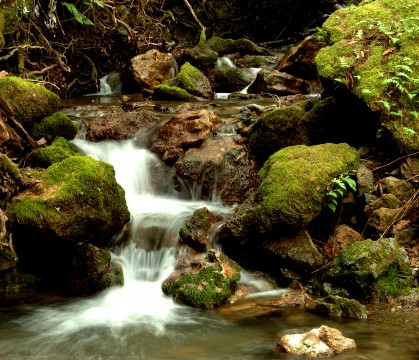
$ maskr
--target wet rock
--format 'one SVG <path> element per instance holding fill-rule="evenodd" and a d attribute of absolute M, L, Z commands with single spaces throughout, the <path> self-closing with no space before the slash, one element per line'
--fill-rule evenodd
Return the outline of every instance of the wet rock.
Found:
<path fill-rule="evenodd" d="M 365 166 L 366 165 L 361 164 L 357 172 L 357 190 L 360 196 L 364 196 L 364 194 L 367 194 L 372 192 L 374 188 L 373 189 L 374 183 L 374 175 L 372 171 Z"/>
<path fill-rule="evenodd" d="M 161 84 L 155 87 L 153 97 L 157 99 L 170 100 L 189 100 L 212 99 L 213 93 L 209 80 L 201 71 L 187 62 L 180 68 L 179 73 L 172 79 L 163 81 Z"/>
<path fill-rule="evenodd" d="M 326 270 L 324 279 L 329 282 L 338 287 L 343 287 L 349 291 L 351 298 L 360 299 L 370 299 L 379 296 L 383 297 L 388 296 L 397 296 L 408 290 L 412 276 L 408 258 L 405 250 L 400 247 L 394 239 L 388 238 L 383 238 L 376 241 L 368 240 L 356 242 L 342 250 Z"/>
<path fill-rule="evenodd" d="M 392 194 L 402 201 L 407 201 L 412 197 L 415 192 L 415 187 L 408 181 L 396 178 L 396 177 L 391 176 L 383 179 L 380 182 L 383 188 L 383 192 Z"/>
<path fill-rule="evenodd" d="M 368 313 L 366 307 L 357 301 L 353 299 L 348 299 L 343 297 L 331 295 L 320 301 L 317 301 L 308 305 L 309 309 L 314 312 L 328 317 L 335 318 L 348 318 L 365 319 L 368 317 Z"/>
<path fill-rule="evenodd" d="M 246 55 L 242 56 L 238 56 L 240 57 L 235 56 L 233 57 L 236 64 L 241 67 L 246 68 L 271 68 L 277 65 L 278 63 L 279 58 L 277 56 L 261 55 Z"/>
<path fill-rule="evenodd" d="M 307 37 L 289 50 L 283 55 L 275 69 L 281 72 L 284 72 L 303 79 L 314 79 L 318 77 L 316 66 L 314 60 L 319 50 L 327 44 L 323 41 L 319 40 L 316 36 L 312 35 Z"/>
<path fill-rule="evenodd" d="M 264 93 L 273 94 L 279 96 L 291 95 L 298 94 L 308 94 L 310 91 L 310 86 L 308 81 L 298 78 L 286 73 L 277 71 L 273 71 L 262 69 L 257 75 L 255 81 L 249 86 L 248 91 L 250 93 L 254 93 L 259 94 Z"/>
<path fill-rule="evenodd" d="M 212 247 L 212 239 L 210 237 L 211 233 L 215 233 L 215 227 L 222 219 L 222 217 L 214 214 L 204 207 L 195 211 L 192 216 L 188 217 L 180 229 L 179 234 L 181 243 L 188 245 L 198 252 L 203 252 Z"/>
<path fill-rule="evenodd" d="M 35 186 L 21 192 L 11 200 L 7 214 L 15 248 L 19 256 L 19 264 L 29 273 L 36 275 L 49 287 L 62 287 L 64 283 L 68 254 L 72 254 L 75 244 L 82 242 L 91 243 L 97 246 L 109 246 L 113 236 L 120 231 L 131 217 L 126 204 L 124 190 L 117 184 L 113 167 L 103 162 L 98 161 L 86 156 L 71 156 L 61 161 L 54 163 L 42 172 L 38 171 L 31 174 L 36 177 Z"/>
<path fill-rule="evenodd" d="M 213 130 L 220 123 L 220 119 L 215 115 L 213 110 L 205 110 L 193 111 L 180 114 L 173 117 L 164 125 L 158 130 L 155 141 L 151 144 L 151 150 L 160 156 L 166 162 L 173 162 L 183 155 L 186 150 L 190 148 L 199 147 Z"/>
<path fill-rule="evenodd" d="M 182 269 L 178 269 L 167 279 L 163 282 L 162 287 L 164 293 L 173 297 L 175 301 L 198 308 L 211 309 L 220 305 L 226 301 L 234 292 L 236 287 L 236 283 L 240 278 L 240 267 L 226 256 L 217 251 L 212 249 L 207 254 L 202 256 L 200 262 L 193 267 L 183 265 Z"/>
<path fill-rule="evenodd" d="M 285 147 L 295 145 L 310 145 L 309 129 L 304 117 L 306 112 L 301 106 L 294 105 L 292 106 L 285 106 L 269 111 L 262 116 L 254 125 L 250 127 L 248 135 L 250 149 L 261 166 L 275 152 Z"/>
<path fill-rule="evenodd" d="M 236 213 L 225 223 L 220 232 L 220 241 L 236 238 L 247 239 L 254 237 L 259 239 L 265 234 L 275 231 L 290 229 L 301 230 L 320 214 L 327 198 L 327 190 L 331 180 L 338 175 L 357 168 L 359 164 L 357 151 L 346 144 L 321 144 L 323 145 L 310 146 L 298 145 L 285 148 L 277 152 L 267 160 L 259 173 L 260 184 L 253 198 L 253 203 L 239 206 Z"/>
<path fill-rule="evenodd" d="M 218 57 L 218 53 L 210 48 L 206 42 L 199 42 L 194 48 L 184 49 L 182 59 L 184 62 L 188 62 L 192 65 L 199 69 L 203 72 L 208 76 L 215 67 Z"/>
<path fill-rule="evenodd" d="M 243 69 L 238 68 L 234 67 L 220 67 L 222 68 L 215 69 L 212 74 L 211 79 L 212 86 L 214 91 L 219 92 L 225 92 L 229 93 L 238 91 L 242 90 L 254 80 L 255 76 L 250 72 Z"/>
<path fill-rule="evenodd" d="M 111 255 L 108 250 L 100 249 L 91 244 L 85 243 L 76 246 L 72 257 L 71 258 L 67 275 L 67 279 L 66 283 L 67 291 L 73 295 L 89 295 L 113 286 L 122 285 L 124 282 L 122 268 L 121 264 L 111 260 Z"/>
<path fill-rule="evenodd" d="M 145 111 L 131 112 L 109 112 L 87 123 L 87 132 L 86 136 L 87 140 L 96 142 L 103 140 L 122 140 L 131 139 L 137 132 L 146 131 L 154 126 L 158 122 L 158 118 L 154 116 L 152 112 L 144 110 Z"/>
<path fill-rule="evenodd" d="M 33 239 L 49 239 L 59 241 L 90 241 L 101 244 L 106 244 L 114 234 L 121 230 L 125 223 L 129 221 L 130 215 L 127 208 L 123 189 L 116 183 L 113 166 L 86 156 L 72 156 L 50 166 L 46 171 L 38 175 L 37 185 L 20 193 L 18 196 L 14 197 L 8 209 L 8 215 L 10 224 L 14 231 L 15 239 L 25 243 L 37 241 Z M 31 234 L 30 240 L 27 235 Z"/>
<path fill-rule="evenodd" d="M 340 353 L 344 351 L 356 348 L 356 344 L 354 340 L 343 336 L 339 330 L 322 325 L 320 328 L 314 328 L 310 331 L 306 333 L 284 335 L 276 346 L 275 351 L 280 352 L 285 352 L 297 355 L 304 355 L 309 357 L 330 356 Z"/>
<path fill-rule="evenodd" d="M 403 214 L 402 213 L 402 209 L 398 208 L 394 209 L 386 208 L 383 207 L 373 211 L 371 215 L 368 219 L 367 224 L 372 228 L 378 233 L 387 233 L 391 229 L 392 225 L 402 218 Z"/>
<path fill-rule="evenodd" d="M 143 90 L 149 91 L 153 90 L 155 86 L 161 83 L 165 80 L 172 79 L 175 75 L 173 58 L 168 54 L 154 49 L 142 54 L 138 55 L 131 59 L 129 63 L 129 72 L 128 77 L 132 78 L 139 86 L 140 90 L 145 91 Z"/>
<path fill-rule="evenodd" d="M 217 136 L 207 138 L 203 144 L 198 148 L 189 149 L 176 163 L 174 167 L 177 176 L 181 180 L 199 184 L 202 188 L 202 197 L 210 199 L 214 195 L 222 199 L 229 204 L 241 203 L 245 198 L 247 191 L 256 185 L 257 167 L 253 157 L 249 155 L 244 145 L 237 144 L 234 137 L 228 136 Z"/>
<path fill-rule="evenodd" d="M 353 243 L 362 240 L 362 235 L 358 232 L 347 225 L 343 224 L 337 226 L 332 237 L 328 240 L 326 244 L 323 248 L 324 251 L 333 258 L 343 249 L 347 247 Z"/>
<path fill-rule="evenodd" d="M 276 239 L 267 240 L 262 242 L 258 247 L 263 264 L 258 265 L 261 267 L 265 265 L 270 273 L 278 273 L 278 269 L 275 272 L 275 268 L 283 268 L 290 269 L 298 273 L 303 273 L 310 272 L 323 264 L 323 258 L 313 243 L 311 238 L 307 231 L 303 231 L 293 236 L 280 236 Z"/>

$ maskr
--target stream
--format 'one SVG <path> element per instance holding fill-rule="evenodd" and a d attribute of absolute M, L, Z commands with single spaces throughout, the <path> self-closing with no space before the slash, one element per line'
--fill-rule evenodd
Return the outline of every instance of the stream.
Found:
<path fill-rule="evenodd" d="M 171 188 L 162 193 L 156 192 L 151 185 L 152 171 L 161 161 L 146 149 L 130 140 L 122 142 L 108 141 L 93 143 L 77 138 L 74 143 L 88 155 L 112 164 L 115 168 L 117 181 L 125 189 L 127 204 L 131 214 L 129 238 L 113 251 L 114 260 L 122 264 L 125 281 L 124 286 L 112 288 L 89 298 L 65 299 L 51 296 L 49 300 L 0 309 L 0 359 L 117 359 L 172 360 L 176 359 L 207 360 L 255 360 L 296 359 L 300 357 L 273 351 L 284 330 L 293 329 L 308 329 L 325 325 L 339 329 L 347 337 L 353 338 L 358 345 L 358 349 L 337 355 L 335 359 L 417 359 L 419 351 L 419 313 L 374 312 L 367 320 L 327 319 L 297 308 L 276 307 L 273 300 L 286 289 L 279 289 L 265 276 L 243 271 L 241 281 L 251 285 L 256 290 L 249 297 L 233 305 L 226 305 L 211 311 L 192 308 L 175 303 L 161 292 L 161 283 L 170 274 L 175 262 L 175 249 L 178 230 L 185 219 L 197 209 L 206 206 L 210 211 L 225 217 L 233 213 L 234 207 L 227 206 L 217 199 L 202 202 L 192 188 L 188 197 L 181 196 Z M 118 105 L 119 96 L 104 96 L 62 101 L 69 114 L 79 118 L 95 116 Z M 221 118 L 235 112 L 247 102 L 216 100 L 219 105 L 214 110 Z M 171 103 L 163 105 L 174 107 L 180 104 Z M 260 105 L 274 104 L 265 100 Z M 149 231 L 158 227 L 159 231 Z"/>

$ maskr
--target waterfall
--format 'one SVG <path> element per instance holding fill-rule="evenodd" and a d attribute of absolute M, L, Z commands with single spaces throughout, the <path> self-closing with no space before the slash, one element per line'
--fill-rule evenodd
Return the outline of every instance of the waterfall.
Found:
<path fill-rule="evenodd" d="M 161 289 L 161 283 L 172 271 L 175 261 L 175 248 L 179 229 L 187 216 L 191 215 L 197 209 L 205 206 L 211 211 L 223 216 L 228 216 L 233 210 L 219 202 L 208 202 L 190 199 L 181 199 L 174 190 L 169 190 L 164 193 L 154 190 L 152 169 L 161 164 L 161 160 L 146 149 L 138 148 L 132 140 L 123 142 L 109 141 L 94 143 L 77 138 L 74 143 L 89 156 L 112 164 L 115 168 L 116 180 L 125 189 L 127 203 L 131 216 L 127 240 L 113 251 L 112 259 L 121 263 L 124 275 L 124 286 L 111 288 L 90 299 L 83 299 L 63 306 L 58 309 L 47 307 L 36 310 L 29 319 L 24 319 L 25 326 L 46 336 L 69 336 L 74 333 L 100 326 L 117 331 L 133 324 L 140 324 L 143 328 L 155 333 L 164 333 L 167 325 L 194 322 L 194 313 L 182 306 L 174 303 L 172 299 L 164 295 Z"/>

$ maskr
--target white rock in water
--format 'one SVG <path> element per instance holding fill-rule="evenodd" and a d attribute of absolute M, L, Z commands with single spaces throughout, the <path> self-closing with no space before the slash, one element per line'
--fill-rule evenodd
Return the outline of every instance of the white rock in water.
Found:
<path fill-rule="evenodd" d="M 279 352 L 285 352 L 297 355 L 305 355 L 310 357 L 325 356 L 330 356 L 343 351 L 356 348 L 356 344 L 354 340 L 349 338 L 344 337 L 340 331 L 323 325 L 319 328 L 315 328 L 308 332 L 303 334 L 291 334 L 283 336 L 277 345 L 275 350 Z"/>

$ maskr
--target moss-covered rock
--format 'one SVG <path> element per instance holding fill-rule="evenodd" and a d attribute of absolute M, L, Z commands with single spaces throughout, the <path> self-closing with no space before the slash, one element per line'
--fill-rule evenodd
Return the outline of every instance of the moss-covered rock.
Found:
<path fill-rule="evenodd" d="M 298 145 L 285 148 L 275 153 L 266 161 L 259 174 L 260 178 L 260 184 L 257 191 L 257 198 L 261 206 L 259 214 L 262 222 L 259 227 L 267 226 L 271 229 L 281 224 L 301 229 L 319 215 L 326 200 L 326 195 L 332 179 L 351 170 L 356 170 L 360 162 L 357 150 L 344 143 L 340 144 L 329 144 L 310 146 Z"/>
<path fill-rule="evenodd" d="M 42 86 L 32 82 L 24 80 L 20 78 L 12 76 L 4 76 L 0 78 L 0 91 L 2 95 L 8 102 L 12 108 L 16 119 L 21 123 L 28 132 L 31 132 L 35 124 L 40 121 L 45 117 L 51 115 L 59 110 L 60 102 L 60 98 L 56 95 Z"/>
<path fill-rule="evenodd" d="M 154 89 L 153 97 L 157 99 L 164 100 L 188 101 L 196 101 L 197 99 L 196 97 L 191 95 L 185 90 L 181 88 L 176 86 L 172 86 L 167 83 L 163 83 L 155 86 Z"/>
<path fill-rule="evenodd" d="M 309 145 L 310 143 L 308 128 L 306 124 L 305 117 L 306 112 L 302 107 L 298 105 L 277 108 L 266 113 L 249 129 L 248 139 L 250 148 L 260 166 L 274 153 L 285 147 L 295 145 Z"/>
<path fill-rule="evenodd" d="M 176 272 L 170 277 L 163 282 L 162 287 L 164 293 L 173 296 L 175 301 L 198 308 L 211 309 L 224 303 L 228 297 L 232 294 L 236 286 L 236 282 L 240 280 L 240 266 L 224 255 L 214 250 L 210 250 L 208 254 L 202 262 L 197 271 L 180 271 Z"/>
<path fill-rule="evenodd" d="M 342 250 L 328 268 L 326 272 L 326 280 L 339 287 L 343 287 L 349 291 L 351 297 L 365 299 L 374 299 L 380 297 L 401 295 L 409 291 L 409 283 L 412 279 L 412 275 L 407 254 L 397 243 L 393 238 L 383 238 L 377 241 L 369 240 L 356 242 Z M 389 291 L 393 289 L 398 291 Z"/>
<path fill-rule="evenodd" d="M 316 58 L 316 62 L 319 75 L 326 80 L 324 85 L 332 90 L 328 83 L 334 83 L 333 87 L 343 84 L 342 89 L 353 93 L 368 105 L 370 109 L 379 113 L 381 122 L 391 132 L 403 151 L 408 153 L 419 151 L 419 123 L 418 119 L 419 105 L 414 100 L 417 93 L 417 84 L 419 80 L 419 53 L 417 45 L 419 38 L 417 19 L 419 12 L 419 3 L 415 0 L 378 0 L 358 7 L 352 6 L 338 10 L 322 25 L 329 38 L 329 46 L 320 50 Z"/>
<path fill-rule="evenodd" d="M 57 137 L 62 137 L 68 140 L 74 139 L 78 132 L 78 127 L 76 123 L 70 119 L 67 115 L 62 112 L 58 112 L 46 117 L 40 122 L 35 124 L 34 128 L 32 133 L 34 138 L 41 138 L 43 137 L 48 140 L 53 139 Z"/>
<path fill-rule="evenodd" d="M 247 72 L 242 69 L 234 67 L 225 67 L 227 66 L 216 69 L 212 74 L 211 81 L 213 88 L 216 92 L 232 92 L 239 91 L 243 89 L 250 84 L 254 77 L 250 72 Z"/>
<path fill-rule="evenodd" d="M 39 148 L 33 151 L 28 159 L 30 165 L 34 167 L 41 167 L 46 168 L 54 163 L 59 162 L 71 156 L 78 155 L 82 155 L 79 149 L 74 144 L 70 143 L 63 137 L 57 137 L 51 144 L 51 145 L 44 148 Z"/>
<path fill-rule="evenodd" d="M 10 225 L 15 235 L 14 240 L 26 243 L 38 239 L 63 240 L 75 242 L 82 241 L 89 241 L 98 244 L 105 244 L 129 221 L 130 215 L 126 204 L 124 191 L 116 181 L 113 167 L 106 163 L 98 161 L 86 156 L 72 156 L 53 164 L 44 172 L 39 174 L 39 182 L 36 187 L 26 190 L 14 198 L 8 210 Z"/>
<path fill-rule="evenodd" d="M 211 234 L 211 229 L 216 223 L 221 221 L 222 217 L 219 216 L 212 213 L 206 208 L 197 209 L 193 214 L 193 215 L 187 218 L 184 223 L 179 230 L 179 234 L 181 242 L 191 247 L 197 251 L 202 252 L 206 250 L 211 247 L 209 235 Z"/>
<path fill-rule="evenodd" d="M 120 264 L 112 261 L 110 251 L 98 248 L 91 244 L 85 243 L 76 246 L 75 250 L 68 269 L 67 290 L 74 295 L 88 295 L 105 289 L 112 286 L 123 285 L 124 281 L 122 269 Z"/>
<path fill-rule="evenodd" d="M 185 62 L 189 62 L 192 65 L 198 68 L 206 74 L 208 75 L 214 68 L 218 58 L 218 53 L 210 48 L 206 42 L 200 42 L 193 48 L 185 49 L 184 51 L 183 58 Z"/>
<path fill-rule="evenodd" d="M 239 53 L 245 55 L 273 55 L 270 51 L 265 48 L 258 46 L 250 40 L 244 38 L 235 40 L 231 39 L 225 39 L 215 36 L 206 41 L 209 47 L 220 55 Z"/>
<path fill-rule="evenodd" d="M 17 193 L 20 188 L 22 184 L 22 179 L 17 165 L 11 161 L 9 157 L 4 154 L 0 154 L 0 199 L 3 201 L 10 198 Z"/>
<path fill-rule="evenodd" d="M 368 316 L 366 306 L 353 299 L 350 299 L 334 295 L 330 295 L 324 299 L 309 306 L 309 309 L 314 312 L 322 315 L 334 318 L 349 318 L 366 319 Z"/>
<path fill-rule="evenodd" d="M 182 65 L 179 72 L 175 78 L 163 81 L 162 84 L 155 87 L 155 92 L 154 96 L 160 98 L 162 94 L 167 94 L 173 97 L 178 97 L 179 100 L 190 100 L 198 98 L 203 98 L 208 99 L 212 98 L 213 94 L 210 82 L 204 74 L 198 69 L 187 62 Z"/>

